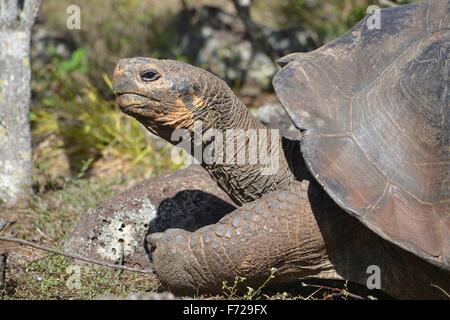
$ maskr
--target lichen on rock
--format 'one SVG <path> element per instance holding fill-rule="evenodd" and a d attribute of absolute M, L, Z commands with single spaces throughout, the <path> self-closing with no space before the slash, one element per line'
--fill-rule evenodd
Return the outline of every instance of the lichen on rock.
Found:
<path fill-rule="evenodd" d="M 147 233 L 160 232 L 170 228 L 181 228 L 191 231 L 195 230 L 205 225 L 215 223 L 226 214 L 234 210 L 235 206 L 229 198 L 200 166 L 192 166 L 174 173 L 149 179 L 92 209 L 81 219 L 65 244 L 66 251 L 102 261 L 118 263 L 118 262 L 135 267 L 144 267 L 150 263 L 150 258 L 147 253 L 144 240 Z"/>
<path fill-rule="evenodd" d="M 129 256 L 133 254 L 138 246 L 143 244 L 139 240 L 146 231 L 148 227 L 149 222 L 156 217 L 156 208 L 147 197 L 144 197 L 138 201 L 141 202 L 141 208 L 137 210 L 131 210 L 125 207 L 121 210 L 117 211 L 116 214 L 108 219 L 104 218 L 108 223 L 103 225 L 99 233 L 98 238 L 100 245 L 97 249 L 99 255 L 109 260 L 118 261 L 124 256 Z"/>

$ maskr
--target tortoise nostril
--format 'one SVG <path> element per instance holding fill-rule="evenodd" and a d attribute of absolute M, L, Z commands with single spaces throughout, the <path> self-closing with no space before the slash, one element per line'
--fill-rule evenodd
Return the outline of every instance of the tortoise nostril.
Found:
<path fill-rule="evenodd" d="M 114 72 L 114 77 L 118 77 L 122 75 L 125 69 L 122 65 L 118 64 L 115 69 Z"/>
<path fill-rule="evenodd" d="M 117 64 L 114 70 L 112 87 L 113 91 L 116 95 L 126 90 L 127 86 L 129 86 L 130 77 L 128 74 L 129 72 L 127 67 L 125 63 L 121 59 Z"/>

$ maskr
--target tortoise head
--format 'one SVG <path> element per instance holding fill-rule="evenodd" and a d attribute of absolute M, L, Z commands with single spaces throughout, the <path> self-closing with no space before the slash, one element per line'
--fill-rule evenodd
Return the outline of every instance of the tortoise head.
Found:
<path fill-rule="evenodd" d="M 117 96 L 116 101 L 123 112 L 134 117 L 152 132 L 169 141 L 171 133 L 176 129 L 192 129 L 196 120 L 204 120 L 212 103 L 213 105 L 218 90 L 223 90 L 223 81 L 206 71 L 188 64 L 176 61 L 136 57 L 138 58 L 123 59 L 118 62 L 114 71 L 113 90 Z"/>

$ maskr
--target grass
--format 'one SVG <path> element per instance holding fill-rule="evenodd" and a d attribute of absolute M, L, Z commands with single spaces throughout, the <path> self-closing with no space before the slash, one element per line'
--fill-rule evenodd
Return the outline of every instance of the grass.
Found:
<path fill-rule="evenodd" d="M 238 276 L 234 279 L 233 283 L 229 285 L 227 281 L 224 281 L 222 285 L 223 294 L 225 298 L 230 300 L 234 299 L 253 300 L 259 300 L 263 298 L 262 293 L 272 279 L 274 279 L 277 271 L 276 267 L 270 269 L 270 274 L 266 280 L 256 289 L 248 286 L 246 287 L 247 291 L 242 295 L 239 294 L 239 287 L 243 284 L 245 284 L 246 278 Z"/>
<path fill-rule="evenodd" d="M 155 276 L 132 273 L 127 272 L 123 273 L 100 267 L 93 267 L 85 265 L 77 265 L 63 257 L 51 255 L 43 259 L 32 263 L 25 268 L 22 272 L 11 273 L 3 299 L 92 299 L 110 295 L 121 296 L 125 297 L 133 292 L 140 292 L 158 288 L 159 284 Z"/>
<path fill-rule="evenodd" d="M 147 275 L 118 271 L 96 266 L 80 265 L 80 277 L 79 286 L 70 285 L 77 272 L 77 262 L 57 255 L 47 254 L 41 259 L 22 266 L 10 266 L 7 272 L 7 287 L 0 292 L 1 299 L 90 299 L 104 295 L 110 295 L 125 296 L 131 293 L 159 289 L 159 283 L 154 275 Z M 63 243 L 81 216 L 104 200 L 113 196 L 136 182 L 136 178 L 132 174 L 126 178 L 119 176 L 85 179 L 74 179 L 66 182 L 55 189 L 39 191 L 31 199 L 29 208 L 1 213 L 9 220 L 17 221 L 11 227 L 5 230 L 9 235 L 41 243 L 51 247 L 62 249 Z M 74 265 L 75 269 L 69 269 Z"/>

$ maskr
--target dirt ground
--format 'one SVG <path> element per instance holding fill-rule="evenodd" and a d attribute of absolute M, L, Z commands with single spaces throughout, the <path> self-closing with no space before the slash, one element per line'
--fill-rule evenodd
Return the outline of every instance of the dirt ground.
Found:
<path fill-rule="evenodd" d="M 107 296 L 126 297 L 133 293 L 152 292 L 163 292 L 164 290 L 155 275 L 134 273 L 85 264 L 67 258 L 8 242 L 0 241 L 0 252 L 9 251 L 8 266 L 6 273 L 6 285 L 0 292 L 0 299 L 92 299 Z M 130 187 L 139 181 L 136 175 L 128 174 L 126 178 L 120 175 L 112 177 L 95 177 L 70 180 L 60 184 L 50 186 L 37 191 L 31 200 L 28 208 L 12 210 L 3 210 L 2 217 L 14 223 L 1 232 L 0 236 L 9 236 L 23 239 L 57 249 L 62 250 L 64 241 L 73 229 L 80 217 L 87 213 L 90 208 Z M 270 288 L 270 278 L 262 288 L 251 288 L 246 292 L 237 292 L 236 287 L 241 282 L 246 280 L 239 278 L 233 283 L 224 284 L 223 295 L 197 298 L 216 299 L 373 299 L 384 296 L 360 291 L 344 282 L 330 285 L 313 283 L 306 284 L 299 281 L 288 288 Z"/>

